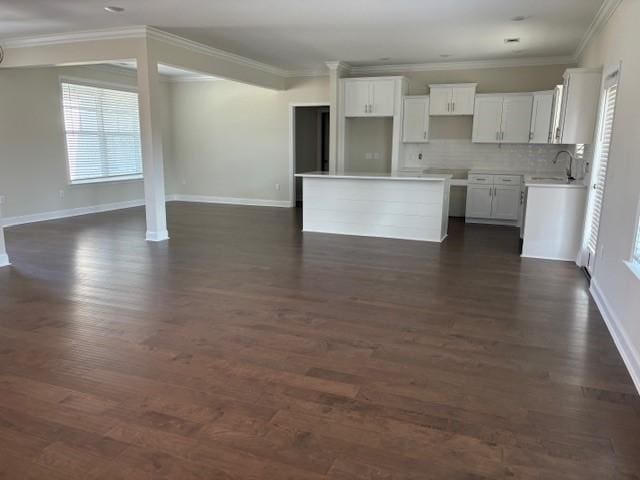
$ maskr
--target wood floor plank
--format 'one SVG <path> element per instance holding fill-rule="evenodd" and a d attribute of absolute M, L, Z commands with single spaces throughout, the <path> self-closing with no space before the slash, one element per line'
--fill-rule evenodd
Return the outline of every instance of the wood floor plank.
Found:
<path fill-rule="evenodd" d="M 510 228 L 450 222 L 450 235 L 443 244 L 302 233 L 299 210 L 174 202 L 167 205 L 171 240 L 159 244 L 144 242 L 145 219 L 142 207 L 7 228 L 5 234 L 13 267 L 0 270 L 0 479 L 179 480 L 337 480 L 640 479 L 640 399 L 588 290 L 588 282 L 573 263 L 520 259 L 518 231 Z"/>

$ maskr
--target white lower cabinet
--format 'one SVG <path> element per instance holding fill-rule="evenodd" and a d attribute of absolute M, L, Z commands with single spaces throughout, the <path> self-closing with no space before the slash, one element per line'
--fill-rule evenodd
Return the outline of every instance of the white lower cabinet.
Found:
<path fill-rule="evenodd" d="M 473 185 L 469 184 L 467 190 L 466 217 L 477 218 L 490 218 L 492 210 L 492 197 L 493 185 Z"/>
<path fill-rule="evenodd" d="M 522 177 L 517 175 L 470 174 L 467 188 L 466 221 L 471 222 L 511 224 L 515 225 L 519 221 L 522 201 Z"/>
<path fill-rule="evenodd" d="M 520 208 L 521 194 L 521 187 L 512 187 L 499 185 L 495 185 L 493 188 L 492 207 L 491 218 L 502 220 L 518 220 Z"/>

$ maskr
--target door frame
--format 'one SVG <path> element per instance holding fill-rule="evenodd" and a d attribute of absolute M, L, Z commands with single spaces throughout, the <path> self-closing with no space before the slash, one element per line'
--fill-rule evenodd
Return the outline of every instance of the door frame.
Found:
<path fill-rule="evenodd" d="M 295 174 L 296 158 L 295 140 L 296 136 L 295 125 L 295 113 L 297 107 L 324 107 L 331 108 L 329 101 L 323 102 L 293 102 L 289 103 L 289 190 L 290 208 L 296 208 L 296 184 L 294 174 Z M 330 135 L 331 130 L 329 132 Z"/>

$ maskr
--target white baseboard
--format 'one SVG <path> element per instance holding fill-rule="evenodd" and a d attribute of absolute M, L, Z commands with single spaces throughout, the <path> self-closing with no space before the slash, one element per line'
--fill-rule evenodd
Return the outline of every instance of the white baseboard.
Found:
<path fill-rule="evenodd" d="M 0 225 L 7 227 L 31 223 L 104 212 L 136 207 L 145 205 L 144 199 L 118 202 L 61 210 L 52 211 L 26 215 L 0 218 Z M 244 198 L 234 197 L 223 197 L 196 195 L 171 194 L 166 196 L 166 201 L 176 201 L 243 205 L 256 206 L 281 207 L 288 208 L 292 206 L 289 200 L 284 201 L 261 199 Z"/>
<path fill-rule="evenodd" d="M 175 194 L 167 196 L 167 200 L 172 201 L 194 202 L 203 203 L 231 204 L 236 205 L 258 206 L 277 207 L 287 208 L 291 207 L 291 202 L 288 200 L 276 200 L 234 197 L 224 197 L 200 195 Z"/>
<path fill-rule="evenodd" d="M 598 285 L 596 280 L 592 278 L 590 292 L 599 309 L 620 354 L 628 370 L 638 392 L 640 393 L 640 354 L 629 339 L 628 335 Z"/>
<path fill-rule="evenodd" d="M 544 256 L 530 255 L 522 253 L 521 256 L 523 258 L 537 259 L 544 260 L 562 261 L 569 262 L 574 262 L 575 264 L 575 258 L 570 258 L 554 257 Z"/>
<path fill-rule="evenodd" d="M 3 226 L 7 227 L 24 224 L 64 218 L 103 212 L 142 206 L 146 203 L 142 198 L 141 200 L 135 200 L 96 205 L 69 209 L 52 211 L 21 216 L 7 217 L 0 219 Z"/>
<path fill-rule="evenodd" d="M 0 254 L 0 267 L 2 267 L 9 266 L 10 264 L 9 258 L 7 254 Z"/>

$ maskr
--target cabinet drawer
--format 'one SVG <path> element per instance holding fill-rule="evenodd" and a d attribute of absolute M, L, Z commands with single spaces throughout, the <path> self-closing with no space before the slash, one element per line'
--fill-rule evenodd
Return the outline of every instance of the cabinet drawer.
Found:
<path fill-rule="evenodd" d="M 518 175 L 494 175 L 494 184 L 498 185 L 502 184 L 503 185 L 512 185 L 516 186 L 520 185 L 522 181 L 522 177 Z"/>
<path fill-rule="evenodd" d="M 490 185 L 494 183 L 494 180 L 493 175 L 471 174 L 470 174 L 468 178 L 468 183 L 473 184 L 485 184 Z"/>

